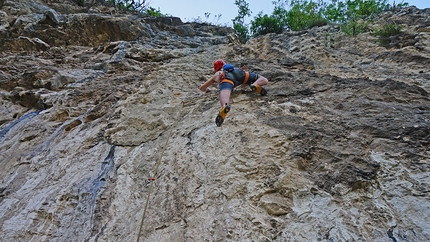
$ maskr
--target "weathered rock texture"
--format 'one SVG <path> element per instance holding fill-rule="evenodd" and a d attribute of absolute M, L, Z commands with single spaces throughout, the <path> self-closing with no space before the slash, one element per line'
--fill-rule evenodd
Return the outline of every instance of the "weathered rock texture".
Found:
<path fill-rule="evenodd" d="M 430 148 L 430 9 L 422 10 L 412 7 L 382 14 L 375 26 L 391 20 L 404 26 L 402 34 L 392 38 L 389 48 L 379 47 L 374 36 L 366 33 L 354 37 L 344 36 L 336 26 L 326 26 L 305 31 L 266 35 L 240 45 L 231 29 L 203 24 L 185 23 L 174 17 L 148 18 L 122 13 L 107 7 L 82 7 L 63 1 L 1 0 L 0 5 L 0 114 L 0 241 L 163 241 L 430 241 Z M 261 97 L 249 90 L 236 90 L 232 96 L 232 110 L 221 128 L 216 127 L 214 120 L 219 109 L 216 91 L 204 95 L 197 87 L 211 76 L 212 62 L 218 57 L 233 63 L 247 63 L 247 69 L 269 77 L 268 96 Z M 148 183 L 148 177 L 157 179 Z"/>

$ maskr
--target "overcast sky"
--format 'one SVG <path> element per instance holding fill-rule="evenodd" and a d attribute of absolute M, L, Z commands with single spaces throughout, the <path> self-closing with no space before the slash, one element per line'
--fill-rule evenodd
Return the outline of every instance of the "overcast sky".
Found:
<path fill-rule="evenodd" d="M 149 6 L 161 11 L 162 14 L 166 14 L 177 17 L 180 17 L 183 22 L 193 21 L 199 18 L 203 21 L 218 24 L 231 26 L 232 19 L 238 15 L 238 7 L 234 4 L 235 0 L 156 0 L 147 0 Z M 248 3 L 253 16 L 251 18 L 245 19 L 245 22 L 250 22 L 256 14 L 262 11 L 266 14 L 270 15 L 273 10 L 272 0 L 244 0 Z M 430 0 L 404 0 L 410 5 L 414 5 L 421 9 L 426 8 L 430 8 Z M 205 13 L 210 13 L 209 18 L 206 18 Z M 393 0 L 389 0 L 388 3 L 393 3 Z M 397 0 L 396 4 L 403 0 Z M 218 18 L 219 14 L 222 17 Z"/>

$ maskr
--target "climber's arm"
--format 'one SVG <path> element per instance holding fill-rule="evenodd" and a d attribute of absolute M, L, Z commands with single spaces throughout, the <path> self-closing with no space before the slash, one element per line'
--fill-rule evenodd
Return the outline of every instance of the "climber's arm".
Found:
<path fill-rule="evenodd" d="M 211 90 L 209 88 L 214 82 L 213 78 L 211 78 L 201 85 L 199 89 L 204 92 L 207 92 Z"/>
<path fill-rule="evenodd" d="M 215 83 L 219 83 L 220 77 L 219 78 L 220 73 L 216 73 L 216 74 L 211 77 L 211 78 L 201 85 L 199 89 L 204 92 L 208 92 L 210 91 L 209 87 L 213 84 Z"/>

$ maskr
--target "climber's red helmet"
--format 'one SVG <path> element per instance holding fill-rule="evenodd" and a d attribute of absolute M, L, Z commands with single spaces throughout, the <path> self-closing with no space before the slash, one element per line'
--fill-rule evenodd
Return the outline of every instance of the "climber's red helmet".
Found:
<path fill-rule="evenodd" d="M 224 60 L 220 59 L 219 59 L 215 61 L 214 64 L 214 68 L 215 72 L 216 72 L 222 69 L 222 67 L 226 64 Z"/>

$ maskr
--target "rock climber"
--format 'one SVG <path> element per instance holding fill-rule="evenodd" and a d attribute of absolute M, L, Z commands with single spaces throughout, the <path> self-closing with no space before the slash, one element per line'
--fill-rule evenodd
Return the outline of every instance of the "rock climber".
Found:
<path fill-rule="evenodd" d="M 244 65 L 242 68 L 234 68 L 234 66 L 230 64 L 227 64 L 223 59 L 219 59 L 214 62 L 214 68 L 215 74 L 211 78 L 201 85 L 199 89 L 204 92 L 210 92 L 209 86 L 215 83 L 219 83 L 219 91 L 220 89 L 219 97 L 221 108 L 215 122 L 218 127 L 222 125 L 227 114 L 230 110 L 230 105 L 229 105 L 231 93 L 236 86 L 248 84 L 252 90 L 258 93 L 263 96 L 267 94 L 267 90 L 263 86 L 268 84 L 268 79 L 258 74 L 251 72 L 244 71 L 245 67 Z"/>

